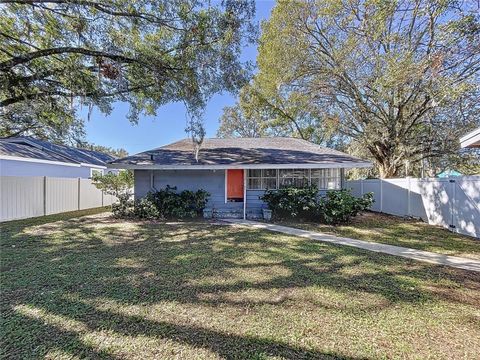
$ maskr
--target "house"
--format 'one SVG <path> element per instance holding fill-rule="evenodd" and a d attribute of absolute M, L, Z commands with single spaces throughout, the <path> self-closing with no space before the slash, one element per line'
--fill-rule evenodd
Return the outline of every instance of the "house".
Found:
<path fill-rule="evenodd" d="M 89 178 L 95 173 L 103 174 L 107 170 L 106 162 L 116 159 L 112 156 L 104 153 L 62 145 L 55 144 L 30 137 L 0 138 L 0 176 L 41 176 L 75 178 Z"/>
<path fill-rule="evenodd" d="M 134 191 L 136 199 L 143 197 L 150 191 L 176 185 L 178 191 L 204 189 L 211 194 L 207 206 L 219 217 L 260 217 L 261 210 L 264 205 L 260 198 L 267 189 L 275 189 L 287 186 L 302 186 L 315 183 L 321 191 L 341 188 L 344 180 L 344 169 L 358 167 L 371 167 L 371 163 L 336 150 L 322 147 L 301 139 L 277 137 L 273 138 L 243 138 L 225 139 L 213 138 L 204 140 L 196 160 L 191 139 L 184 139 L 165 146 L 113 161 L 108 166 L 120 169 L 133 169 L 135 182 Z"/>
<path fill-rule="evenodd" d="M 467 134 L 461 138 L 460 137 L 460 142 L 461 148 L 480 148 L 480 128 L 478 128 Z"/>

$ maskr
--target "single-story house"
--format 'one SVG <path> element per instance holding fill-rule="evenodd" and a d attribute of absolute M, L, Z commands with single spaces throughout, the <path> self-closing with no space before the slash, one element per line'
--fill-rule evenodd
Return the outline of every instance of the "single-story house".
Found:
<path fill-rule="evenodd" d="M 315 183 L 321 191 L 342 188 L 345 169 L 352 168 L 371 167 L 371 163 L 336 150 L 325 148 L 301 139 L 281 137 L 273 138 L 239 138 L 227 139 L 213 138 L 205 139 L 196 159 L 192 140 L 184 139 L 164 146 L 110 162 L 108 166 L 120 169 L 134 169 L 134 193 L 136 199 L 143 197 L 150 191 L 154 191 L 168 186 L 176 186 L 178 191 L 203 189 L 211 193 L 207 206 L 217 217 L 259 217 L 264 206 L 259 197 L 263 195 L 267 189 L 276 189 L 288 186 L 302 186 Z"/>
<path fill-rule="evenodd" d="M 460 138 L 460 142 L 461 148 L 480 148 L 480 128 L 478 128 Z"/>
<path fill-rule="evenodd" d="M 89 178 L 95 173 L 103 174 L 107 169 L 107 162 L 114 160 L 113 156 L 100 152 L 51 143 L 30 137 L 0 138 L 0 176 L 41 176 L 75 178 Z"/>

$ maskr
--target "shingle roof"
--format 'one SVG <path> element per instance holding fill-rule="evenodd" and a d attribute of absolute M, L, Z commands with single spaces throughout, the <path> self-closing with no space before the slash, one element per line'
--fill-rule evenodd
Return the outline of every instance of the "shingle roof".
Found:
<path fill-rule="evenodd" d="M 270 138 L 239 138 L 227 139 L 213 138 L 205 139 L 201 147 L 198 163 L 195 159 L 192 140 L 184 139 L 161 147 L 110 162 L 111 165 L 127 168 L 191 167 L 208 166 L 226 167 L 230 166 L 277 165 L 308 165 L 312 166 L 319 165 L 331 165 L 337 167 L 352 167 L 352 163 L 361 166 L 371 166 L 368 162 L 336 150 L 323 147 L 301 139 L 281 137 Z"/>
<path fill-rule="evenodd" d="M 38 159 L 45 160 L 66 162 L 79 164 L 82 163 L 101 166 L 105 166 L 107 162 L 115 159 L 113 156 L 103 153 L 95 151 L 82 149 L 63 145 L 54 144 L 46 141 L 40 140 L 30 137 L 16 137 L 14 138 L 8 138 L 0 139 L 0 154 L 4 155 Z"/>

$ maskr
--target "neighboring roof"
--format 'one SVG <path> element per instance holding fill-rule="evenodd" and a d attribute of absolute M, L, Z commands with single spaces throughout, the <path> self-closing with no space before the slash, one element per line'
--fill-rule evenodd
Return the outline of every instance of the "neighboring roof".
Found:
<path fill-rule="evenodd" d="M 200 150 L 197 163 L 193 149 L 192 139 L 185 139 L 154 149 L 131 156 L 115 160 L 109 163 L 111 167 L 121 168 L 168 169 L 182 169 L 203 168 L 207 169 L 245 168 L 274 167 L 280 168 L 297 167 L 313 168 L 340 167 L 370 167 L 371 163 L 336 150 L 323 147 L 301 139 L 282 137 L 274 137 L 270 138 L 237 138 L 225 139 L 215 138 L 205 139 Z"/>
<path fill-rule="evenodd" d="M 16 157 L 29 158 L 43 160 L 62 162 L 68 161 L 62 156 L 51 152 L 47 152 L 32 146 L 20 143 L 7 142 L 0 138 L 0 155 L 3 155 Z"/>
<path fill-rule="evenodd" d="M 462 148 L 480 148 L 480 128 L 477 128 L 477 129 L 467 134 L 461 138 L 460 139 L 460 144 Z"/>
<path fill-rule="evenodd" d="M 100 152 L 51 143 L 46 141 L 40 140 L 30 137 L 17 137 L 13 138 L 4 138 L 0 139 L 0 155 L 16 157 L 29 158 L 40 160 L 63 162 L 78 164 L 84 164 L 100 166 L 106 166 L 106 163 L 115 159 L 113 156 Z"/>
<path fill-rule="evenodd" d="M 455 170 L 445 170 L 435 176 L 439 178 L 455 177 L 462 176 L 463 174 Z"/>

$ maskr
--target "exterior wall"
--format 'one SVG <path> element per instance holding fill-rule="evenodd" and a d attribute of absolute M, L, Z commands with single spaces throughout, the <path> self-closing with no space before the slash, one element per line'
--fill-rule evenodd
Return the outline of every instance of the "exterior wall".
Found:
<path fill-rule="evenodd" d="M 72 166 L 24 161 L 0 159 L 0 176 L 47 176 L 52 177 L 75 178 L 89 178 L 91 169 L 90 167 L 82 166 Z"/>
<path fill-rule="evenodd" d="M 155 189 L 159 190 L 166 187 L 167 185 L 176 186 L 178 191 L 188 190 L 195 191 L 201 189 L 208 191 L 210 195 L 206 208 L 215 209 L 220 211 L 235 210 L 243 210 L 243 203 L 239 202 L 229 202 L 225 203 L 225 170 L 134 170 L 135 185 L 134 186 L 135 198 L 137 199 L 142 197 L 152 190 L 151 185 L 151 177 L 153 173 L 153 184 Z"/>
<path fill-rule="evenodd" d="M 206 190 L 211 194 L 207 206 L 208 209 L 214 209 L 220 212 L 232 212 L 238 215 L 243 215 L 243 202 L 229 202 L 225 203 L 225 170 L 134 170 L 134 189 L 135 199 L 143 198 L 150 190 L 159 190 L 166 187 L 167 185 L 176 186 L 178 191 L 189 190 L 194 191 L 200 189 Z M 258 217 L 261 213 L 261 209 L 266 208 L 266 204 L 259 198 L 265 193 L 265 190 L 246 190 L 247 204 L 247 217 Z M 319 195 L 324 195 L 325 191 L 321 190 Z M 153 176 L 153 184 L 155 189 L 152 189 L 152 174 Z M 341 174 L 343 183 L 343 171 Z"/>

